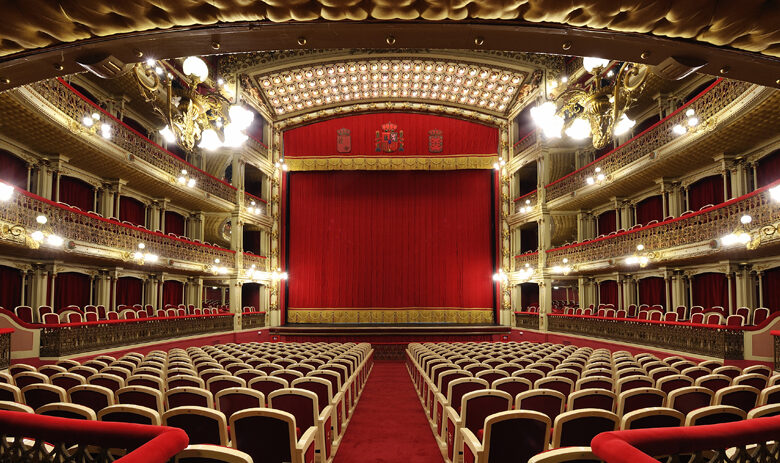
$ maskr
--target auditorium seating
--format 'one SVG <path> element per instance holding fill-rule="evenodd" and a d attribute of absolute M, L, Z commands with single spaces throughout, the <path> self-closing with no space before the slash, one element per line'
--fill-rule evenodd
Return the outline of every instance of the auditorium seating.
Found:
<path fill-rule="evenodd" d="M 35 310 L 28 306 L 17 306 L 11 311 L 0 306 L 0 314 L 5 314 L 26 324 L 43 324 L 52 325 L 119 320 L 133 320 L 141 318 L 157 317 L 162 318 L 213 315 L 221 313 L 220 309 L 212 307 L 196 308 L 191 305 L 187 308 L 183 306 L 176 308 L 167 308 L 163 310 L 156 310 L 150 305 L 142 307 L 139 303 L 132 307 L 125 305 L 118 305 L 115 311 L 106 309 L 103 305 L 98 306 L 88 305 L 83 308 L 71 305 L 55 311 L 49 306 L 40 306 Z M 253 307 L 245 307 L 244 313 L 266 313 Z"/>
<path fill-rule="evenodd" d="M 552 448 L 586 446 L 597 433 L 621 429 L 644 429 L 654 427 L 673 427 L 719 423 L 745 419 L 755 409 L 780 405 L 780 377 L 763 365 L 741 368 L 710 360 L 697 363 L 679 356 L 670 356 L 662 359 L 647 353 L 633 355 L 628 352 L 546 343 L 514 342 L 492 343 L 442 343 L 409 344 L 406 354 L 406 365 L 432 430 L 448 462 L 479 462 L 496 461 L 494 455 L 532 455 Z M 468 422 L 469 399 L 488 396 L 511 397 L 508 410 L 484 406 L 480 423 Z M 531 430 L 552 426 L 553 434 L 520 440 L 511 438 L 514 420 Z M 487 377 L 485 371 L 503 371 L 498 367 L 511 369 L 510 377 Z M 780 413 L 778 406 L 763 413 Z"/>

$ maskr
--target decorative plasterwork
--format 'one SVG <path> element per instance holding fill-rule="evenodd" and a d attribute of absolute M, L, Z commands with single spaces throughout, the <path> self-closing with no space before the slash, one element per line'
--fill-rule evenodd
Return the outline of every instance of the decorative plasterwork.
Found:
<path fill-rule="evenodd" d="M 499 116 L 506 115 L 515 99 L 527 95 L 532 89 L 526 83 L 528 72 L 478 63 L 450 60 L 425 58 L 421 56 L 413 58 L 371 58 L 305 65 L 253 76 L 265 102 L 279 118 L 346 104 L 376 101 L 414 102 L 435 103 L 454 106 Z"/>

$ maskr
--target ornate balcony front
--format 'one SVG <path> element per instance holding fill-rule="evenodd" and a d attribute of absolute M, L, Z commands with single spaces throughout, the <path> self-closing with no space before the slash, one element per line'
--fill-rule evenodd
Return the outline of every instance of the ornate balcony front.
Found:
<path fill-rule="evenodd" d="M 16 189 L 11 199 L 0 203 L 0 242 L 14 245 L 71 252 L 91 257 L 137 262 L 141 258 L 136 253 L 156 255 L 155 263 L 145 257 L 145 265 L 158 265 L 201 273 L 214 271 L 216 262 L 230 270 L 235 266 L 235 252 L 230 250 L 167 235 L 113 220 L 45 199 L 23 190 Z M 35 231 L 48 235 L 54 235 L 63 239 L 62 246 L 49 247 L 47 240 L 36 240 Z M 45 218 L 45 224 L 41 224 L 41 217 Z M 138 248 L 142 242 L 143 250 Z"/>
<path fill-rule="evenodd" d="M 535 268 L 538 266 L 539 258 L 538 251 L 534 251 L 516 255 L 514 258 L 514 272 L 520 271 L 524 269 Z"/>
<path fill-rule="evenodd" d="M 595 176 L 594 171 L 597 166 L 606 180 L 611 181 L 617 172 L 655 152 L 661 148 L 680 138 L 672 129 L 678 125 L 687 126 L 688 111 L 692 110 L 699 122 L 693 129 L 703 131 L 713 128 L 722 122 L 719 117 L 722 112 L 739 100 L 747 104 L 751 103 L 750 99 L 739 99 L 740 96 L 757 87 L 745 82 L 720 79 L 693 100 L 692 100 L 667 117 L 625 143 L 587 165 L 545 186 L 547 202 L 551 202 L 568 195 L 574 195 L 582 188 L 588 186 L 588 177 Z M 707 159 L 711 162 L 711 153 Z"/>
<path fill-rule="evenodd" d="M 587 270 L 590 265 L 595 269 L 615 266 L 619 261 L 636 254 L 639 244 L 651 262 L 668 262 L 678 259 L 693 257 L 698 254 L 707 254 L 724 250 L 718 239 L 733 232 L 740 226 L 743 216 L 750 216 L 749 231 L 756 244 L 780 241 L 777 228 L 780 224 L 780 205 L 771 197 L 770 188 L 780 185 L 779 181 L 744 196 L 695 212 L 655 224 L 553 249 L 546 251 L 548 266 L 569 266 L 574 272 Z M 595 265 L 601 262 L 605 265 Z"/>
<path fill-rule="evenodd" d="M 538 132 L 537 130 L 533 130 L 513 145 L 513 158 L 518 156 L 524 151 L 536 145 L 539 140 Z"/>
<path fill-rule="evenodd" d="M 95 112 L 100 116 L 101 125 L 106 124 L 110 137 L 105 140 L 126 152 L 128 161 L 139 159 L 163 171 L 169 176 L 168 180 L 174 184 L 185 170 L 189 179 L 194 179 L 195 183 L 194 187 L 210 195 L 233 203 L 237 203 L 236 188 L 229 184 L 216 178 L 192 165 L 153 142 L 95 104 L 61 79 L 39 81 L 19 90 L 21 97 L 37 98 L 35 103 L 39 105 L 44 103 L 66 117 L 64 119 L 68 130 L 75 133 L 87 131 L 83 121 Z"/>
<path fill-rule="evenodd" d="M 514 213 L 517 214 L 517 213 L 524 214 L 532 211 L 536 208 L 538 201 L 538 191 L 534 190 L 519 197 L 514 200 Z"/>
<path fill-rule="evenodd" d="M 253 268 L 254 270 L 268 272 L 268 260 L 266 257 L 253 254 L 248 252 L 243 252 L 243 258 L 244 268 L 248 270 Z"/>
<path fill-rule="evenodd" d="M 244 206 L 246 210 L 250 215 L 257 216 L 267 216 L 267 202 L 263 199 L 249 193 L 245 192 L 244 195 Z"/>

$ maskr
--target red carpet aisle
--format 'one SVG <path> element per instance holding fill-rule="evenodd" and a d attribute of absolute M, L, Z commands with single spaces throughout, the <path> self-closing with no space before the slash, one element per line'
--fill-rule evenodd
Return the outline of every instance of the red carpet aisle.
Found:
<path fill-rule="evenodd" d="M 383 362 L 377 361 L 374 366 L 343 440 L 340 445 L 334 463 L 441 463 L 442 458 L 407 371 L 402 362 Z"/>

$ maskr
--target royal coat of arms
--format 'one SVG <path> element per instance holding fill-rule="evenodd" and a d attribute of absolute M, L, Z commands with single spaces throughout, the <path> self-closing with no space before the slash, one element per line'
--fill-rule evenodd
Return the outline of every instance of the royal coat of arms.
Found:
<path fill-rule="evenodd" d="M 337 131 L 337 151 L 340 153 L 349 153 L 351 150 L 351 131 L 346 128 L 342 128 Z"/>
<path fill-rule="evenodd" d="M 376 152 L 383 152 L 387 153 L 396 152 L 403 152 L 404 148 L 403 131 L 397 131 L 397 125 L 391 122 L 387 122 L 381 126 L 381 132 L 379 129 L 376 133 Z"/>
<path fill-rule="evenodd" d="M 430 153 L 441 153 L 443 150 L 443 134 L 441 130 L 437 129 L 433 129 L 428 132 L 429 136 L 428 143 L 428 148 Z"/>

